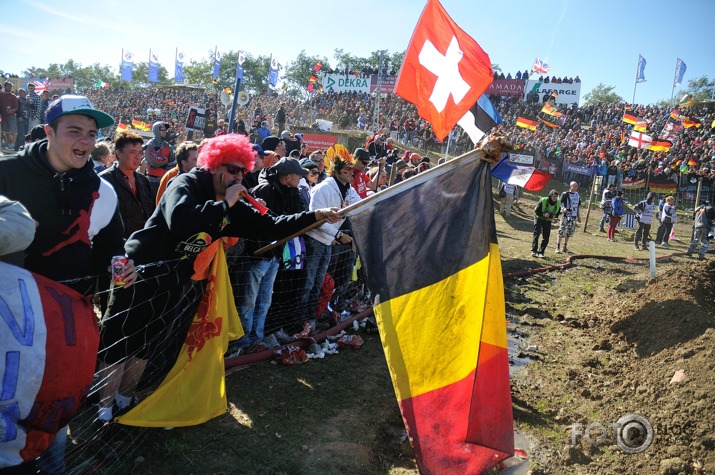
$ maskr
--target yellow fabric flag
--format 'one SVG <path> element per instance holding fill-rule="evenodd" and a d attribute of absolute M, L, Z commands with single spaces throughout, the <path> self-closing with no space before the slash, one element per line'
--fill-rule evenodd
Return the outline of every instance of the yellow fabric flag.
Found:
<path fill-rule="evenodd" d="M 173 427 L 197 425 L 226 412 L 227 408 L 225 385 L 224 355 L 227 349 L 229 340 L 237 339 L 244 334 L 234 301 L 222 240 L 217 240 L 202 252 L 213 254 L 207 286 L 176 363 L 159 387 L 153 393 L 124 415 L 117 418 L 117 422 L 127 425 L 146 427 Z"/>

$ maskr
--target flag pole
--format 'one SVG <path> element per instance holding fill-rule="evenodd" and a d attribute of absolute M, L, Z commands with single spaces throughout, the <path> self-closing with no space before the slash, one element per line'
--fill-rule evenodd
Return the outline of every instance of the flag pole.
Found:
<path fill-rule="evenodd" d="M 639 59 L 637 65 L 635 80 L 634 85 L 634 89 L 632 103 L 630 104 L 635 104 L 635 99 L 636 89 L 638 81 L 638 77 L 640 62 L 641 55 L 639 53 Z"/>
<path fill-rule="evenodd" d="M 175 85 L 177 82 L 176 77 L 176 73 L 178 57 L 178 47 L 176 47 L 175 51 L 175 55 L 174 74 L 174 79 Z"/>
<path fill-rule="evenodd" d="M 676 59 L 676 64 L 675 68 L 674 77 L 671 95 L 671 108 L 673 105 L 674 92 L 675 84 L 675 79 L 677 75 L 678 65 L 678 59 Z"/>
<path fill-rule="evenodd" d="M 236 109 L 239 89 L 241 84 L 241 78 L 239 77 L 238 70 L 241 66 L 240 61 L 240 50 L 237 56 L 237 61 L 239 62 L 237 66 L 235 87 L 233 93 L 233 97 L 231 109 L 229 115 L 229 130 L 231 133 L 236 130 L 234 122 L 236 114 Z"/>

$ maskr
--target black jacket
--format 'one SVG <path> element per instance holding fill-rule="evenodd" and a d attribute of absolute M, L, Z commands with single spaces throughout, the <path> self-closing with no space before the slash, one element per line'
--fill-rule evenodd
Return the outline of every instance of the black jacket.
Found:
<path fill-rule="evenodd" d="M 155 203 L 148 178 L 134 171 L 135 184 L 137 189 L 136 197 L 133 193 L 125 176 L 116 165 L 110 169 L 103 171 L 100 176 L 112 185 L 117 195 L 120 213 L 124 224 L 124 238 L 128 238 L 132 233 L 142 228 L 155 209 Z"/>
<path fill-rule="evenodd" d="M 214 240 L 224 236 L 241 237 L 256 240 L 269 240 L 280 239 L 316 222 L 314 212 L 308 212 L 276 217 L 269 214 L 262 216 L 254 209 L 240 199 L 233 207 L 228 208 L 225 201 L 217 201 L 211 174 L 207 171 L 195 167 L 189 172 L 177 176 L 161 198 L 159 204 L 143 229 L 131 235 L 125 246 L 128 256 L 139 264 L 183 258 L 190 262 Z"/>
<path fill-rule="evenodd" d="M 25 268 L 56 281 L 61 281 L 88 276 L 107 275 L 112 256 L 123 254 L 123 227 L 117 204 L 116 194 L 109 184 L 97 176 L 89 159 L 82 169 L 74 169 L 64 173 L 57 173 L 50 166 L 47 157 L 47 139 L 27 146 L 16 155 L 0 158 L 0 194 L 21 202 L 39 224 L 33 242 L 26 250 Z M 86 279 L 68 285 L 85 294 L 92 293 L 95 279 Z"/>

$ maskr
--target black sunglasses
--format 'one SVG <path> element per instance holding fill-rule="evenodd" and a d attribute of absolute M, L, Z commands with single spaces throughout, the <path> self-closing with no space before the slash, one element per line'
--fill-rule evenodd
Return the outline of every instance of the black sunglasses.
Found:
<path fill-rule="evenodd" d="M 308 173 L 310 173 L 310 175 L 318 175 L 321 173 L 316 170 L 312 170 Z"/>
<path fill-rule="evenodd" d="M 227 172 L 232 175 L 236 175 L 240 173 L 244 175 L 246 174 L 247 170 L 246 168 L 231 164 L 229 164 L 225 165 Z"/>

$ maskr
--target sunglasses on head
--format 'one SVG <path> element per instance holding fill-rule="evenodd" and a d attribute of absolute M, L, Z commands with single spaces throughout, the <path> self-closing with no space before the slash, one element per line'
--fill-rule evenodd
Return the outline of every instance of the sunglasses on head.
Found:
<path fill-rule="evenodd" d="M 226 164 L 225 167 L 229 174 L 234 175 L 236 175 L 240 173 L 245 175 L 247 171 L 246 167 L 241 167 L 236 165 L 230 164 Z"/>

